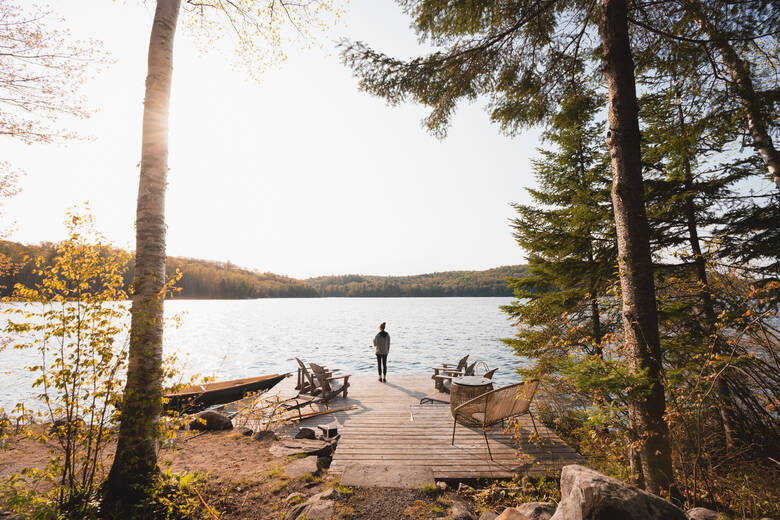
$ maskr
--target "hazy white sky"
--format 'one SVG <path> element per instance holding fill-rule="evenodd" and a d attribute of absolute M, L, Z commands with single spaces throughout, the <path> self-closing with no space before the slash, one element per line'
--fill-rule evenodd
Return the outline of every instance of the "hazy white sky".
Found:
<path fill-rule="evenodd" d="M 318 47 L 303 51 L 291 49 L 288 60 L 262 76 L 259 85 L 231 68 L 219 52 L 201 56 L 183 31 L 177 36 L 170 125 L 170 175 L 167 196 L 168 254 L 233 262 L 238 265 L 299 277 L 343 273 L 408 274 L 457 269 L 480 269 L 523 262 L 522 250 L 514 243 L 507 220 L 514 215 L 508 203 L 528 200 L 523 188 L 534 183 L 529 164 L 538 144 L 536 132 L 508 139 L 489 123 L 482 104 L 461 106 L 446 140 L 440 142 L 420 128 L 427 109 L 412 105 L 394 107 L 357 90 L 357 82 L 339 60 L 333 47 L 340 36 L 361 40 L 396 56 L 413 56 L 419 48 L 409 20 L 391 0 L 352 0 L 345 18 Z M 60 146 L 2 143 L 3 157 L 28 173 L 21 180 L 22 193 L 6 203 L 6 215 L 17 224 L 11 239 L 27 243 L 64 239 L 63 217 L 67 208 L 88 200 L 104 233 L 115 244 L 133 249 L 141 121 L 147 49 L 154 2 L 61 0 L 50 7 L 66 20 L 74 38 L 100 38 L 115 63 L 89 83 L 86 92 L 98 113 L 74 125 L 95 140 L 70 142 Z"/>

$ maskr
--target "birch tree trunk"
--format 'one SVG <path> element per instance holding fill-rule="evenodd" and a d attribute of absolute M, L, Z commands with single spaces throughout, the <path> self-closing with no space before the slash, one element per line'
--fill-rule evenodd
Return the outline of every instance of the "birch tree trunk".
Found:
<path fill-rule="evenodd" d="M 753 146 L 761 157 L 776 187 L 780 190 L 780 153 L 775 147 L 766 125 L 765 119 L 752 79 L 749 64 L 742 60 L 727 39 L 705 13 L 702 4 L 697 0 L 690 0 L 683 3 L 687 10 L 702 30 L 707 35 L 718 50 L 733 82 L 735 90 L 742 102 L 746 114 L 748 130 L 753 140 Z"/>
<path fill-rule="evenodd" d="M 626 346 L 632 369 L 635 373 L 646 371 L 651 385 L 645 395 L 634 395 L 630 410 L 634 429 L 645 435 L 640 451 L 643 477 L 647 490 L 656 494 L 668 493 L 673 479 L 668 427 L 664 421 L 665 403 L 660 344 L 649 236 L 649 225 L 646 217 L 641 164 L 640 137 L 633 61 L 628 33 L 626 0 L 601 0 L 599 31 L 603 49 L 602 70 L 608 86 L 609 104 L 608 120 L 609 124 L 608 142 L 613 180 L 612 195 L 617 234 L 620 278 L 622 294 L 622 316 Z"/>
<path fill-rule="evenodd" d="M 173 45 L 181 0 L 158 0 L 150 38 L 142 134 L 142 151 L 136 222 L 136 249 L 130 344 L 126 387 L 122 404 L 118 445 L 106 486 L 103 504 L 106 514 L 130 518 L 133 505 L 137 503 L 158 471 L 157 458 L 158 425 L 161 409 L 162 348 L 166 245 L 166 228 L 164 212 L 166 181 L 168 166 L 168 121 L 173 59 Z"/>

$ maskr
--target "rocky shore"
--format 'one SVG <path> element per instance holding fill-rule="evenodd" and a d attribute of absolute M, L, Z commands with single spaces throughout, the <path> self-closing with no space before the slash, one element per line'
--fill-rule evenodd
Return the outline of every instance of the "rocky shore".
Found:
<path fill-rule="evenodd" d="M 401 519 L 406 520 L 619 520 L 734 520 L 741 518 L 699 507 L 685 511 L 665 500 L 583 466 L 571 465 L 564 467 L 559 483 L 543 493 L 537 490 L 540 483 L 528 478 L 519 482 L 522 493 L 497 502 L 484 499 L 496 490 L 508 490 L 490 482 L 437 482 L 432 486 L 403 488 L 351 487 L 342 485 L 339 477 L 329 474 L 328 468 L 340 437 L 337 424 L 308 428 L 294 428 L 276 432 L 256 432 L 245 426 L 235 428 L 229 418 L 216 412 L 206 412 L 190 425 L 190 431 L 181 433 L 161 451 L 161 466 L 174 472 L 189 472 L 203 475 L 201 484 L 204 503 L 220 512 L 222 519 L 347 520 Z M 20 468 L 39 466 L 49 459 L 51 447 L 23 438 L 10 438 L 0 460 L 0 480 L 19 472 Z M 0 510 L 0 520 L 22 520 L 21 516 Z"/>

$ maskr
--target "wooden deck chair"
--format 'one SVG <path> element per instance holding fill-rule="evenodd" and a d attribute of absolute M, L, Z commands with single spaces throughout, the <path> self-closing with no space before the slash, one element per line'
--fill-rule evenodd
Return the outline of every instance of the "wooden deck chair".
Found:
<path fill-rule="evenodd" d="M 320 385 L 316 377 L 308 370 L 306 366 L 299 358 L 295 358 L 299 365 L 298 372 L 298 377 L 296 389 L 301 394 L 306 394 L 314 396 L 318 395 L 321 392 Z M 333 377 L 333 371 L 323 367 L 321 367 L 329 377 Z"/>
<path fill-rule="evenodd" d="M 459 361 L 457 365 L 444 363 L 438 367 L 431 367 L 434 372 L 432 378 L 434 381 L 434 386 L 437 391 L 442 392 L 448 391 L 446 388 L 444 383 L 456 375 L 462 375 L 466 369 L 469 356 L 468 354 Z"/>
<path fill-rule="evenodd" d="M 442 363 L 442 367 L 445 369 L 456 370 L 460 371 L 466 369 L 469 356 L 468 354 L 462 358 L 457 364 L 457 365 L 445 363 Z"/>
<path fill-rule="evenodd" d="M 320 397 L 326 402 L 337 396 L 340 392 L 346 399 L 349 386 L 349 374 L 334 377 L 322 367 L 313 363 L 309 363 L 314 375 L 318 381 L 321 389 Z M 331 384 L 331 382 L 339 379 L 343 379 L 343 383 L 340 385 Z"/>
<path fill-rule="evenodd" d="M 497 369 L 495 368 L 493 369 L 488 371 L 483 374 L 483 378 L 484 377 L 488 379 L 492 379 L 493 376 Z"/>
<path fill-rule="evenodd" d="M 539 384 L 539 380 L 532 380 L 527 382 L 514 384 L 487 392 L 458 406 L 452 411 L 453 417 L 453 424 L 452 445 L 454 446 L 456 424 L 459 419 L 467 425 L 481 426 L 491 461 L 493 458 L 486 432 L 492 426 L 507 419 L 528 413 L 531 418 L 534 430 L 538 436 L 538 431 L 530 409 L 531 402 Z"/>

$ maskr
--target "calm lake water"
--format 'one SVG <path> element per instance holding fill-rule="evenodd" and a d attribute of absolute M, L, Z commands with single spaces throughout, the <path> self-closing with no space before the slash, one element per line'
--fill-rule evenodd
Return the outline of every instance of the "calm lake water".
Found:
<path fill-rule="evenodd" d="M 164 346 L 166 353 L 178 352 L 184 373 L 213 376 L 219 379 L 229 379 L 273 373 L 296 372 L 295 357 L 340 368 L 346 374 L 376 374 L 376 365 L 372 341 L 380 322 L 386 321 L 391 338 L 391 349 L 388 361 L 388 380 L 395 373 L 430 373 L 429 367 L 442 362 L 455 362 L 468 352 L 471 360 L 483 360 L 492 368 L 499 368 L 494 378 L 500 384 L 519 379 L 513 372 L 523 362 L 498 340 L 513 336 L 513 330 L 499 306 L 509 303 L 513 298 L 505 297 L 454 298 L 337 298 L 226 300 L 174 300 L 166 302 L 166 316 L 180 315 L 182 324 L 177 328 L 168 327 L 165 333 Z M 38 361 L 33 353 L 6 349 L 0 353 L 0 406 L 8 409 L 21 399 L 32 403 L 31 374 L 23 368 Z"/>

